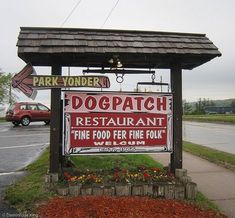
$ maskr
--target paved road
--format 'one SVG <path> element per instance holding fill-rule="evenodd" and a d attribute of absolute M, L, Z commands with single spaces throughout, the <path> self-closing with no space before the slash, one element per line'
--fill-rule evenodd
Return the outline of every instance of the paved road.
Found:
<path fill-rule="evenodd" d="M 186 141 L 194 142 L 194 143 L 202 145 L 226 152 L 235 154 L 235 125 L 221 124 L 208 123 L 192 122 L 186 121 L 184 122 L 183 123 L 183 139 Z"/>
<path fill-rule="evenodd" d="M 43 123 L 37 122 L 38 123 L 33 123 L 26 127 L 18 126 L 20 127 L 14 127 L 9 123 L 0 123 L 0 210 L 0 214 L 6 211 L 10 212 L 14 215 L 15 211 L 7 206 L 8 205 L 3 204 L 2 199 L 4 192 L 5 188 L 13 183 L 18 179 L 24 175 L 24 172 L 20 170 L 22 169 L 38 157 L 44 149 L 48 146 L 49 138 L 49 126 L 45 126 Z"/>

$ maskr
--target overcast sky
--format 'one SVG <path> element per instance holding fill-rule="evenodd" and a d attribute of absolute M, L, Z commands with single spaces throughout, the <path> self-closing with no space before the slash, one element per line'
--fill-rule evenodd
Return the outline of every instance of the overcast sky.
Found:
<path fill-rule="evenodd" d="M 195 69 L 183 71 L 183 98 L 189 101 L 194 101 L 200 98 L 220 99 L 235 98 L 235 60 L 234 56 L 235 46 L 235 30 L 234 26 L 235 16 L 235 0 L 229 0 L 224 1 L 218 0 L 146 0 L 142 1 L 138 0 L 119 0 L 118 4 L 106 23 L 103 28 L 108 29 L 130 29 L 177 32 L 205 33 L 210 40 L 217 46 L 223 57 L 216 58 L 209 62 Z M 15 73 L 20 71 L 26 65 L 17 55 L 17 49 L 16 44 L 21 26 L 46 27 L 60 27 L 79 0 L 42 0 L 38 1 L 26 0 L 1 0 L 0 7 L 1 11 L 0 16 L 0 25 L 1 29 L 0 40 L 0 67 L 2 71 Z M 115 4 L 116 0 L 82 0 L 63 27 L 84 28 L 101 28 L 101 27 L 110 11 Z M 124 82 L 121 86 L 122 90 L 133 90 L 138 81 L 150 81 L 150 76 L 125 76 Z M 36 101 L 38 101 L 49 104 L 49 91 L 39 91 Z M 157 80 L 162 74 L 163 82 L 169 82 L 169 70 L 157 70 Z M 36 67 L 37 74 L 50 74 L 50 68 Z M 120 88 L 119 84 L 116 84 L 115 78 L 111 76 L 112 89 L 116 90 Z M 71 68 L 72 74 L 81 74 L 81 68 Z M 21 100 L 31 100 L 19 94 Z M 63 74 L 66 75 L 68 70 L 67 68 L 63 68 Z"/>

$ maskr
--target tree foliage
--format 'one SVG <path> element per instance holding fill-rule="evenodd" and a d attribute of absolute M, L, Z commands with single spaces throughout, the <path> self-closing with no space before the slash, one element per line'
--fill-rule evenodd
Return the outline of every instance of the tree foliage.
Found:
<path fill-rule="evenodd" d="M 205 114 L 205 107 L 210 106 L 215 106 L 215 102 L 209 99 L 203 98 L 204 99 L 199 98 L 199 100 L 195 103 L 190 103 L 185 100 L 183 100 L 183 111 L 185 115 L 192 114 L 196 114 L 194 115 L 199 114 L 197 115 L 201 114 Z"/>
<path fill-rule="evenodd" d="M 235 108 L 235 98 L 233 101 L 232 99 L 231 106 L 231 107 Z"/>
<path fill-rule="evenodd" d="M 1 73 L 0 76 L 0 104 L 3 104 L 5 102 L 14 101 L 16 97 L 10 92 L 12 76 L 13 75 L 9 73 L 5 74 L 7 73 Z"/>
<path fill-rule="evenodd" d="M 184 99 L 183 102 L 183 114 L 186 115 L 191 114 L 193 110 L 192 105 Z"/>
<path fill-rule="evenodd" d="M 215 105 L 214 101 L 208 99 L 202 98 L 204 99 L 198 98 L 200 99 L 196 102 L 195 107 L 194 115 L 195 114 L 204 114 L 205 112 L 205 107 L 208 106 L 215 106 Z"/>

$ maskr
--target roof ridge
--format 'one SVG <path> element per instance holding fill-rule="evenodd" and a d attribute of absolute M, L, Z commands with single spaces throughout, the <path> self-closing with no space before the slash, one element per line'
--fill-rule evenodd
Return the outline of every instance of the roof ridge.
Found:
<path fill-rule="evenodd" d="M 131 30 L 113 29 L 102 29 L 84 28 L 69 28 L 51 27 L 20 27 L 20 28 L 22 31 L 27 30 L 38 30 L 55 31 L 83 31 L 92 32 L 90 31 L 99 32 L 111 32 L 116 33 L 120 32 L 123 33 L 133 33 L 138 34 L 143 33 L 148 34 L 146 33 L 157 34 L 170 35 L 172 34 L 190 36 L 188 35 L 197 36 L 206 36 L 206 34 L 198 33 L 190 33 L 176 32 L 158 31 L 150 30 L 152 31 L 142 30 Z"/>

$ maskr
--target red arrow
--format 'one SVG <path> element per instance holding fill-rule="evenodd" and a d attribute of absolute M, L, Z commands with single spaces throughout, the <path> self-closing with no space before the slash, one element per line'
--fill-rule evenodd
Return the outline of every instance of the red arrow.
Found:
<path fill-rule="evenodd" d="M 27 80 L 27 77 L 34 73 L 35 73 L 34 69 L 31 64 L 27 64 L 21 71 L 12 78 L 12 86 L 13 88 L 17 88 L 22 91 L 25 95 L 29 97 L 34 98 L 36 97 L 36 91 L 32 89 L 33 88 L 24 83 L 25 80 Z"/>

